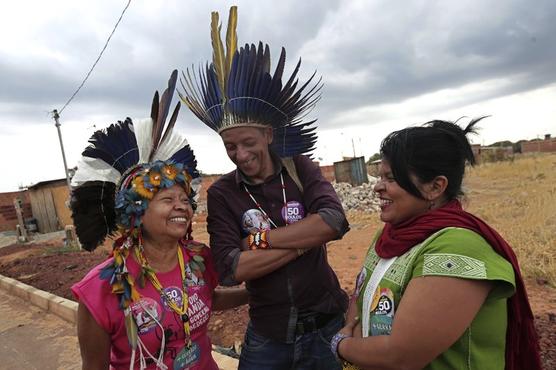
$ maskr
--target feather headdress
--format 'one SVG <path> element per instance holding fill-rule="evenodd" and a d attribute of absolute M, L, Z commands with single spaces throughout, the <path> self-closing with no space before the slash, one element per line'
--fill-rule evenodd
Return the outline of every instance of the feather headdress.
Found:
<path fill-rule="evenodd" d="M 186 139 L 173 131 L 180 107 L 179 101 L 166 125 L 177 79 L 177 71 L 174 70 L 168 82 L 168 86 L 159 99 L 158 91 L 154 94 L 150 118 L 133 122 L 129 117 L 94 133 L 89 140 L 90 145 L 84 150 L 75 175 L 72 180 L 72 196 L 71 203 L 72 215 L 79 240 L 85 249 L 93 250 L 120 227 L 125 230 L 139 226 L 142 215 L 153 195 L 161 188 L 170 187 L 176 183 L 184 185 L 194 206 L 200 182 L 194 154 Z"/>
<path fill-rule="evenodd" d="M 219 133 L 230 128 L 246 126 L 273 128 L 273 142 L 271 147 L 281 158 L 311 152 L 317 139 L 314 124 L 315 120 L 303 123 L 304 115 L 312 109 L 319 99 L 322 86 L 321 79 L 313 83 L 315 73 L 303 84 L 298 86 L 297 76 L 301 59 L 286 83 L 282 84 L 286 53 L 283 47 L 273 76 L 270 72 L 270 54 L 269 47 L 259 42 L 258 46 L 246 44 L 237 51 L 237 7 L 233 6 L 230 10 L 227 30 L 225 51 L 220 36 L 221 27 L 218 12 L 212 12 L 211 29 L 211 36 L 214 60 L 196 73 L 193 68 L 182 73 L 180 80 L 183 91 L 179 93 L 182 100 L 195 115 L 210 128 Z"/>

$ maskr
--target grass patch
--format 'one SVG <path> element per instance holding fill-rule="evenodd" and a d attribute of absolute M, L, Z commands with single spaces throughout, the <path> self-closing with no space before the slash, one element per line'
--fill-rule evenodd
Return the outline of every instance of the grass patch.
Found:
<path fill-rule="evenodd" d="M 507 240 L 514 250 L 518 258 L 522 271 L 526 276 L 545 279 L 552 285 L 556 284 L 556 153 L 516 156 L 513 161 L 487 163 L 470 169 L 465 180 L 465 187 L 468 188 L 465 204 L 466 209 L 482 218 L 492 226 Z"/>
<path fill-rule="evenodd" d="M 64 246 L 62 247 L 50 247 L 45 249 L 44 254 L 45 255 L 57 255 L 75 253 L 81 252 L 81 250 L 77 248 L 69 246 Z"/>

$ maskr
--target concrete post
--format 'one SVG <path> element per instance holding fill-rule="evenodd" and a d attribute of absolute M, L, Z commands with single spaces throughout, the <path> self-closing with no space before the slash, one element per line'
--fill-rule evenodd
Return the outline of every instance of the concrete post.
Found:
<path fill-rule="evenodd" d="M 14 206 L 18 220 L 18 226 L 17 230 L 18 240 L 20 242 L 26 242 L 29 240 L 27 232 L 25 225 L 22 211 L 21 206 L 21 201 L 19 198 L 15 198 L 14 201 Z"/>

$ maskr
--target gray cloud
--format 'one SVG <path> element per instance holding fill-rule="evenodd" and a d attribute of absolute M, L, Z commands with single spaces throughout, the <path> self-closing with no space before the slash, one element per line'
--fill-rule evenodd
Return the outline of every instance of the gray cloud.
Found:
<path fill-rule="evenodd" d="M 309 117 L 318 117 L 321 129 L 331 128 L 335 118 L 345 116 L 355 109 L 370 108 L 369 119 L 358 122 L 379 122 L 390 117 L 378 107 L 446 89 L 457 89 L 465 85 L 497 80 L 504 81 L 472 96 L 463 96 L 451 101 L 438 101 L 438 111 L 530 90 L 556 83 L 556 71 L 553 66 L 556 59 L 556 3 L 550 0 L 530 2 L 523 0 L 504 1 L 484 0 L 427 2 L 419 1 L 394 2 L 386 0 L 322 0 L 269 2 L 252 0 L 238 0 L 239 11 L 238 34 L 240 44 L 262 41 L 269 44 L 275 59 L 283 45 L 288 51 L 287 70 L 291 71 L 299 56 L 303 58 L 301 75 L 304 79 L 316 69 L 325 81 L 322 100 Z M 91 77 L 62 116 L 63 123 L 72 122 L 86 129 L 94 125 L 101 127 L 124 117 L 144 117 L 149 115 L 153 91 L 164 89 L 171 70 L 201 65 L 211 58 L 209 27 L 211 10 L 218 10 L 225 30 L 230 2 L 186 2 L 175 0 L 162 2 L 133 2 Z M 36 19 L 28 20 L 28 10 L 22 6 L 2 16 L 20 20 L 13 29 L 0 28 L 0 133 L 13 134 L 22 125 L 53 123 L 47 111 L 62 106 L 80 83 L 96 58 L 125 3 L 99 0 L 93 4 L 78 4 L 63 1 L 50 4 L 46 15 L 35 13 Z M 179 126 L 190 133 L 203 135 L 209 133 L 183 106 Z M 23 34 L 25 39 L 16 39 Z"/>
<path fill-rule="evenodd" d="M 309 42 L 305 50 L 309 53 L 309 61 L 321 70 L 326 82 L 327 107 L 320 110 L 325 115 L 370 105 L 398 102 L 408 98 L 440 90 L 493 79 L 510 79 L 512 84 L 504 84 L 504 89 L 491 91 L 489 96 L 471 96 L 464 98 L 467 103 L 542 87 L 556 81 L 556 73 L 552 65 L 556 57 L 556 24 L 550 20 L 556 15 L 556 3 L 548 1 L 532 3 L 520 2 L 488 2 L 467 2 L 449 13 L 444 2 L 406 3 L 409 8 L 403 11 L 385 2 L 378 2 L 366 9 L 373 14 L 365 13 L 355 5 L 353 11 L 345 11 L 353 24 L 333 24 L 323 30 L 320 37 Z"/>

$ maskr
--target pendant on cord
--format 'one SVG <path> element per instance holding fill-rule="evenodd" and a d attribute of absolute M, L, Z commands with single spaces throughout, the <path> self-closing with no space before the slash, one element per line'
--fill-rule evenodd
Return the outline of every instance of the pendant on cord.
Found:
<path fill-rule="evenodd" d="M 199 362 L 201 356 L 201 352 L 200 348 L 198 344 L 193 341 L 190 346 L 185 346 L 178 354 L 174 360 L 173 369 L 188 369 L 193 366 Z"/>

